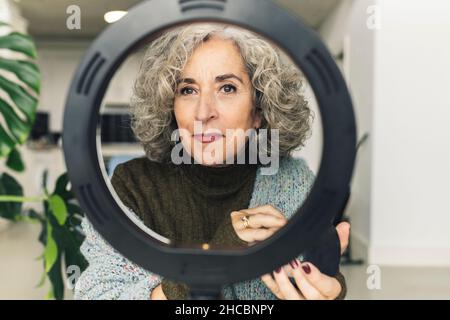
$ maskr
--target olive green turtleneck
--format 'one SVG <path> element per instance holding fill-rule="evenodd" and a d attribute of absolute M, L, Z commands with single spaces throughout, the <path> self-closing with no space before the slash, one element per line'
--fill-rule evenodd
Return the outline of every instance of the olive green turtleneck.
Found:
<path fill-rule="evenodd" d="M 230 212 L 248 208 L 250 201 L 256 176 L 257 164 L 233 164 L 220 167 L 214 167 L 197 164 L 186 164 L 176 165 L 172 163 L 156 163 L 144 157 L 134 159 L 117 166 L 111 180 L 113 187 L 123 203 L 137 213 L 147 227 L 169 239 L 183 243 L 202 243 L 207 242 L 214 246 L 244 246 L 248 244 L 238 237 L 231 224 Z M 167 279 L 163 279 L 162 284 L 163 291 L 168 299 L 187 299 L 187 288 L 185 284 L 173 282 Z"/>

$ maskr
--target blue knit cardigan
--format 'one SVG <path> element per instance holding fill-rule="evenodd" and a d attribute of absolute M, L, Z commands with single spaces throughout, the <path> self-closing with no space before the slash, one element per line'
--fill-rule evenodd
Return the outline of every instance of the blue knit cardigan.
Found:
<path fill-rule="evenodd" d="M 162 277 L 143 268 L 124 257 L 107 243 L 92 226 L 88 220 L 84 218 L 82 224 L 86 237 L 80 249 L 88 263 L 87 269 L 82 273 L 75 286 L 75 299 L 150 299 L 151 291 L 162 282 Z M 257 172 L 249 208 L 269 204 L 278 209 L 289 219 L 302 204 L 308 195 L 314 181 L 314 174 L 308 167 L 305 160 L 291 157 L 284 157 L 280 159 L 278 173 L 271 175 L 262 175 L 259 167 Z M 252 300 L 276 300 L 276 297 L 259 278 L 256 278 L 226 286 L 222 289 L 222 294 L 225 299 Z"/>

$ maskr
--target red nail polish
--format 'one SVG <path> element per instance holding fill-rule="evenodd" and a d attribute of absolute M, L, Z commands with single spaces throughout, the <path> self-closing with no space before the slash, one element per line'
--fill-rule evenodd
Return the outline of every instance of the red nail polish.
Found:
<path fill-rule="evenodd" d="M 277 268 L 275 271 L 276 273 L 280 273 L 281 271 L 281 267 Z"/>
<path fill-rule="evenodd" d="M 306 274 L 310 274 L 311 270 L 310 266 L 307 264 L 306 264 L 302 266 L 303 269 Z"/>
<path fill-rule="evenodd" d="M 289 262 L 292 268 L 295 269 L 298 267 L 298 264 L 295 258 L 294 260 L 293 260 Z"/>

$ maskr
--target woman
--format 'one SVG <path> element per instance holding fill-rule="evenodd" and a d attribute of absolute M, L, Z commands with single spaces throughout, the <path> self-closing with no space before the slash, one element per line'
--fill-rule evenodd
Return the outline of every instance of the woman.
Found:
<path fill-rule="evenodd" d="M 146 53 L 135 85 L 132 102 L 133 130 L 146 152 L 146 157 L 131 160 L 117 167 L 111 181 L 122 202 L 139 216 L 145 225 L 170 240 L 184 242 L 207 242 L 211 245 L 232 246 L 250 245 L 266 239 L 283 226 L 305 199 L 313 183 L 314 177 L 304 161 L 290 157 L 290 152 L 303 145 L 309 134 L 312 114 L 301 92 L 302 79 L 296 67 L 282 63 L 279 53 L 267 42 L 248 31 L 211 24 L 185 26 L 168 32 L 152 42 Z M 83 223 L 87 238 L 80 249 L 90 264 L 76 284 L 74 297 L 90 299 L 187 299 L 187 287 L 143 269 L 124 258 L 107 244 L 85 219 Z M 268 275 L 224 287 L 222 297 L 231 299 L 342 299 L 346 291 L 344 279 L 340 273 L 334 277 L 325 276 L 313 264 L 296 260 Z M 268 175 L 261 173 L 264 166 L 260 159 L 255 163 L 235 164 L 236 160 L 251 155 L 251 143 L 262 139 L 259 131 L 270 128 L 269 146 L 258 145 L 258 151 L 265 150 L 277 164 L 276 173 Z M 347 245 L 349 227 L 347 223 L 337 227 L 342 249 Z M 174 144 L 174 135 L 182 141 Z M 257 135 L 246 135 L 256 129 Z M 179 145 L 184 161 L 180 161 Z"/>

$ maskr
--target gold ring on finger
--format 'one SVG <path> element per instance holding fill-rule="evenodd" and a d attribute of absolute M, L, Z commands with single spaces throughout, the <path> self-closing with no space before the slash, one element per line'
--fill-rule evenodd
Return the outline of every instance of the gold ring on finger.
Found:
<path fill-rule="evenodd" d="M 247 216 L 243 216 L 241 219 L 243 222 L 244 229 L 248 228 L 249 224 L 249 220 Z"/>

